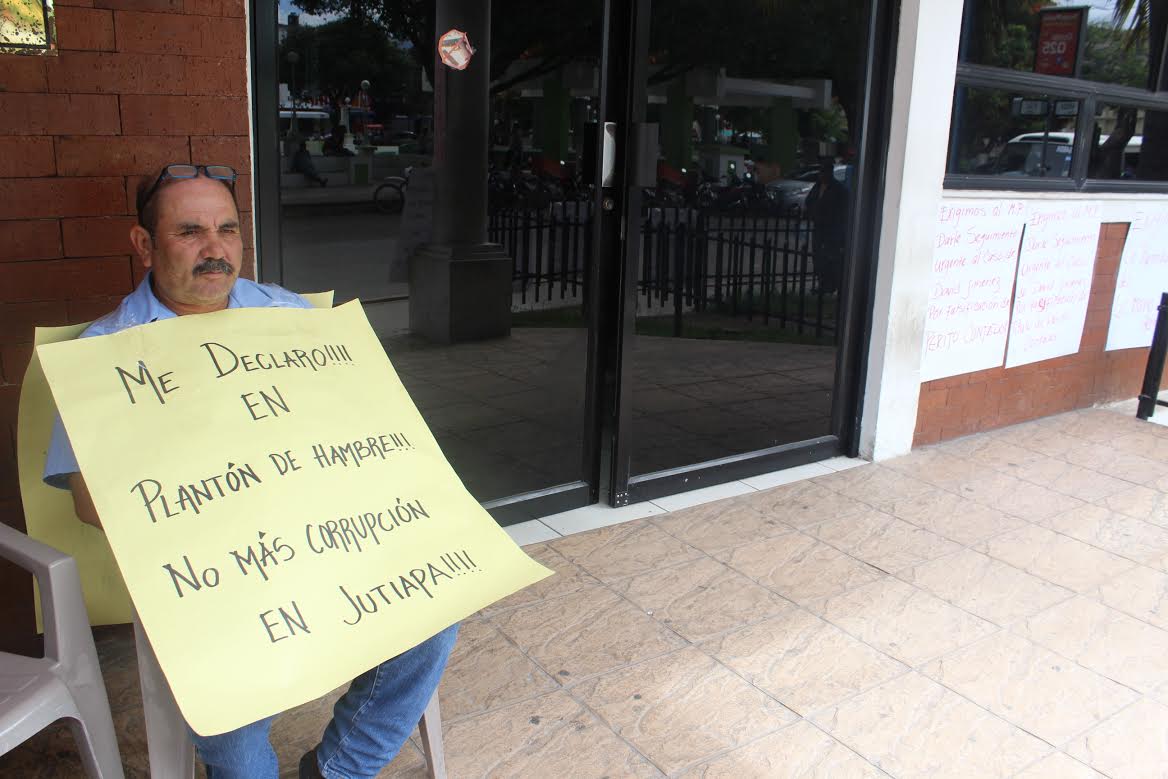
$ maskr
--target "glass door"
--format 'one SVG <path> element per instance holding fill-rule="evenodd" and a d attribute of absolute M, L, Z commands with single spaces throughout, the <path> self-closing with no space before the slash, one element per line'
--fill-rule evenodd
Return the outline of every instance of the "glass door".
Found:
<path fill-rule="evenodd" d="M 391 12 L 374 3 L 294 2 L 256 3 L 256 163 L 261 277 L 300 292 L 335 289 L 338 304 L 358 297 L 405 386 L 467 488 L 506 524 L 595 501 L 594 456 L 587 398 L 590 340 L 585 308 L 590 286 L 593 205 L 583 171 L 596 126 L 602 10 L 599 0 L 532 14 L 518 23 L 507 15 L 509 6 L 465 0 L 434 0 Z M 440 37 L 449 57 L 437 57 Z"/>
<path fill-rule="evenodd" d="M 713 4 L 686 0 L 637 0 L 626 9 L 634 40 L 627 105 L 628 176 L 625 189 L 619 416 L 612 475 L 614 501 L 637 500 L 832 456 L 849 450 L 858 412 L 855 391 L 863 305 L 876 242 L 870 239 L 879 188 L 873 185 L 877 82 L 883 3 L 867 0 L 833 0 L 826 2 Z"/>

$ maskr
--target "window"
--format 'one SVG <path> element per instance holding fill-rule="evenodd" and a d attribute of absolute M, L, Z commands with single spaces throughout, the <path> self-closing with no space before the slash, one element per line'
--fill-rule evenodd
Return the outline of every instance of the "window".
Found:
<path fill-rule="evenodd" d="M 1073 190 L 1168 190 L 1168 75 L 1161 66 L 1168 23 L 1168 3 L 1125 0 L 1092 0 L 1088 3 L 966 0 L 950 137 L 946 185 L 952 187 Z"/>

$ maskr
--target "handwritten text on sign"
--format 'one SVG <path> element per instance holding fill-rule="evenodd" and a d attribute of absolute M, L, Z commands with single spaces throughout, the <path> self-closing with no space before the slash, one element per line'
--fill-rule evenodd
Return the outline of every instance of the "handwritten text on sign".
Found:
<path fill-rule="evenodd" d="M 1142 202 L 1131 221 L 1119 268 L 1106 345 L 1106 350 L 1146 347 L 1151 344 L 1161 294 L 1168 291 L 1168 206 Z"/>
<path fill-rule="evenodd" d="M 1069 204 L 1031 205 L 1019 260 L 1014 305 L 1006 363 L 1009 368 L 1078 352 L 1088 305 L 1100 227 L 1100 213 L 1098 204 Z"/>
<path fill-rule="evenodd" d="M 550 573 L 526 557 L 462 487 L 394 372 L 357 302 L 333 310 L 243 309 L 167 320 L 102 337 L 42 346 L 38 353 L 126 585 L 185 718 L 201 734 L 221 733 L 318 697 L 483 607 Z"/>
<path fill-rule="evenodd" d="M 922 365 L 922 382 L 1002 365 L 1010 319 L 1010 306 L 1022 229 L 1026 216 L 1026 205 L 1023 201 L 970 200 L 966 201 L 947 201 L 941 205 L 935 240 Z"/>

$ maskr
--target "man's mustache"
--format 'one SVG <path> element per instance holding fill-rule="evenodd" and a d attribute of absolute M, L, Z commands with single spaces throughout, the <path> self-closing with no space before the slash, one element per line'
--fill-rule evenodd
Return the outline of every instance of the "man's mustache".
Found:
<path fill-rule="evenodd" d="M 210 273 L 221 273 L 229 275 L 234 275 L 235 271 L 234 267 L 228 262 L 222 259 L 205 259 L 197 264 L 192 271 L 194 275 L 200 275 Z"/>

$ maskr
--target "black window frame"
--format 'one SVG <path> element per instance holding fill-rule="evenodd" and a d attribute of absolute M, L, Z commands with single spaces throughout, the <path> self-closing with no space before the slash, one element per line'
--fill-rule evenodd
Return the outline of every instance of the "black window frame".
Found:
<path fill-rule="evenodd" d="M 1093 179 L 1087 177 L 1097 106 L 1101 103 L 1114 106 L 1168 112 L 1168 91 L 1155 91 L 1071 77 L 1035 73 L 959 61 L 956 68 L 955 88 L 951 104 L 951 117 L 944 183 L 944 189 L 1027 191 L 1154 193 L 1168 193 L 1168 181 L 1139 181 L 1127 179 Z M 1008 90 L 1026 94 L 1047 94 L 1081 101 L 1075 125 L 1075 139 L 1069 177 L 1009 177 L 980 174 L 961 174 L 949 172 L 958 127 L 954 120 L 956 103 L 962 87 Z M 964 45 L 960 56 L 965 57 Z"/>

